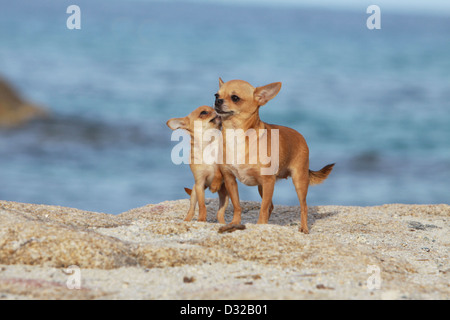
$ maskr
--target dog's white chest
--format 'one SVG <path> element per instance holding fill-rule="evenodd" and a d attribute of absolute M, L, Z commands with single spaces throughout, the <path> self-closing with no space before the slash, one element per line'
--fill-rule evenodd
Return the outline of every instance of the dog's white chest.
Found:
<path fill-rule="evenodd" d="M 258 185 L 257 179 L 256 178 L 253 173 L 258 169 L 256 169 L 252 166 L 246 165 L 230 165 L 229 167 L 237 179 L 244 184 L 249 186 L 253 186 Z"/>

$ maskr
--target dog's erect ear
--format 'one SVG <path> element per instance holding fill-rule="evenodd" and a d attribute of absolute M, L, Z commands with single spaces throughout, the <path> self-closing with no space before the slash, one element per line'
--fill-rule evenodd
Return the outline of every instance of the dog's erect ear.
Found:
<path fill-rule="evenodd" d="M 279 92 L 281 88 L 281 82 L 276 82 L 261 87 L 257 87 L 254 92 L 254 98 L 257 102 L 259 106 L 261 106 L 265 104 L 270 100 L 274 98 Z"/>
<path fill-rule="evenodd" d="M 219 76 L 219 89 L 224 83 L 224 82 Z"/>
<path fill-rule="evenodd" d="M 187 129 L 188 125 L 188 120 L 185 118 L 173 118 L 171 119 L 166 122 L 167 126 L 173 130 L 180 129 Z"/>

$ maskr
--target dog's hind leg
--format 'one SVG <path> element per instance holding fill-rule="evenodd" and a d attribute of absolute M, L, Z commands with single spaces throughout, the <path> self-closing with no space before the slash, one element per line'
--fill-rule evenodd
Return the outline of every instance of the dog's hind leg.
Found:
<path fill-rule="evenodd" d="M 308 170 L 296 171 L 298 170 L 292 170 L 292 178 L 297 194 L 300 203 L 301 213 L 301 222 L 299 230 L 307 235 L 309 233 L 307 220 L 308 218 L 308 212 L 306 199 L 308 190 L 309 182 L 309 174 Z"/>

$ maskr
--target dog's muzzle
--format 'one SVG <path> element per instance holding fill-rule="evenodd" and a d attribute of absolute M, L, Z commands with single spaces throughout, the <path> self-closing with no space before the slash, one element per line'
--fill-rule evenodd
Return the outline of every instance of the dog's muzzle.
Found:
<path fill-rule="evenodd" d="M 225 111 L 223 110 L 222 105 L 217 105 L 217 104 L 216 102 L 215 108 L 214 108 L 217 114 L 221 116 L 230 115 L 234 112 L 232 111 Z"/>

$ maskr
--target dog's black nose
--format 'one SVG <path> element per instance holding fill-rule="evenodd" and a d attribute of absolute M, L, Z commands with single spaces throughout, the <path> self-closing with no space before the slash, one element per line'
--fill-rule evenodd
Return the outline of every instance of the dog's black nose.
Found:
<path fill-rule="evenodd" d="M 221 106 L 223 104 L 224 100 L 222 99 L 216 99 L 215 104 L 217 106 Z"/>

